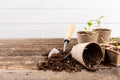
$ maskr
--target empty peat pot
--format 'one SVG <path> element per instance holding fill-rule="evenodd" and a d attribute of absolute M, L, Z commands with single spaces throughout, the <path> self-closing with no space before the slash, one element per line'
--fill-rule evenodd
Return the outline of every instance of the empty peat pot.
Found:
<path fill-rule="evenodd" d="M 72 48 L 71 53 L 72 57 L 75 59 L 87 68 L 93 70 L 97 69 L 99 64 L 101 63 L 102 58 L 103 54 L 101 48 L 98 44 L 93 42 L 88 42 L 90 43 L 81 43 L 76 45 Z"/>

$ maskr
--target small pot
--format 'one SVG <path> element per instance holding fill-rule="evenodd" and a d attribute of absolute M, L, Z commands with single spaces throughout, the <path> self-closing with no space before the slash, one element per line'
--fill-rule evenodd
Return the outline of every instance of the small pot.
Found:
<path fill-rule="evenodd" d="M 99 44 L 101 47 L 103 55 L 102 60 L 103 61 L 107 60 L 104 58 L 106 58 L 105 54 L 106 56 L 106 48 L 111 47 L 113 46 L 108 44 L 107 45 L 103 44 Z"/>
<path fill-rule="evenodd" d="M 104 40 L 108 42 L 110 38 L 111 32 L 111 30 L 110 29 L 102 28 L 96 28 L 98 29 L 94 29 L 92 30 L 98 33 L 98 37 L 97 42 L 99 43 L 103 43 L 103 42 L 101 38 L 105 39 Z"/>
<path fill-rule="evenodd" d="M 97 43 L 90 42 L 88 43 L 83 43 L 75 45 L 72 49 L 71 52 L 72 57 L 75 59 L 87 68 L 90 69 L 94 70 L 94 69 L 98 68 L 97 67 L 101 62 L 102 56 L 103 56 L 101 48 Z"/>
<path fill-rule="evenodd" d="M 84 31 L 80 31 L 78 32 L 77 33 L 77 39 L 78 43 L 82 43 L 91 42 L 97 42 L 98 33 L 94 32 L 88 32 Z"/>
<path fill-rule="evenodd" d="M 115 66 L 120 66 L 120 52 L 109 48 L 106 48 L 106 52 L 108 56 L 108 59 L 109 63 Z"/>

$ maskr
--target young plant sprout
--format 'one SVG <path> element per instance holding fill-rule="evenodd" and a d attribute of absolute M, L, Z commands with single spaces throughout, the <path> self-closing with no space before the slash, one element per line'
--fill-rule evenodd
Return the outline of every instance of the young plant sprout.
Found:
<path fill-rule="evenodd" d="M 87 24 L 86 28 L 85 26 L 84 29 L 86 32 L 90 32 L 90 28 L 92 25 L 92 21 L 88 21 Z"/>
<path fill-rule="evenodd" d="M 107 42 L 103 37 L 101 38 L 104 45 L 105 46 L 107 46 Z"/>
<path fill-rule="evenodd" d="M 113 38 L 112 39 L 112 43 L 115 43 L 115 48 L 118 49 L 119 47 L 118 48 L 119 45 L 118 44 L 117 37 Z"/>
<path fill-rule="evenodd" d="M 99 27 L 100 29 L 101 23 L 101 19 L 105 17 L 104 16 L 100 16 L 98 19 L 94 20 L 91 20 L 89 21 L 96 22 L 98 28 Z"/>

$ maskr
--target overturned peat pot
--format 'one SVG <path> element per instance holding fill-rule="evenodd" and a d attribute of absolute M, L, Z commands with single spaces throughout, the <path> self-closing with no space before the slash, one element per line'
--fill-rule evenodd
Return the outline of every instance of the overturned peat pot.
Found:
<path fill-rule="evenodd" d="M 93 69 L 93 70 L 98 68 L 99 63 L 100 64 L 102 57 L 103 56 L 102 51 L 98 45 L 94 43 L 92 43 L 86 46 L 84 51 L 83 54 L 83 60 L 85 64 L 88 68 Z"/>

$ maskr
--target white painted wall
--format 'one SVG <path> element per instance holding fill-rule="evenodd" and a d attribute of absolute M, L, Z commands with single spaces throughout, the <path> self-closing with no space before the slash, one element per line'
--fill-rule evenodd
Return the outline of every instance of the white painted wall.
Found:
<path fill-rule="evenodd" d="M 70 24 L 70 23 L 74 23 L 76 26 L 76 30 L 73 36 L 74 37 L 76 37 L 76 31 L 83 30 L 83 26 L 84 27 L 86 22 L 91 19 L 95 19 L 99 17 L 100 16 L 105 16 L 105 17 L 102 21 L 102 26 L 105 27 L 112 29 L 112 35 L 110 36 L 120 36 L 120 30 L 119 32 L 120 22 L 120 1 L 118 0 L 0 0 L 0 38 L 44 38 L 42 37 L 49 38 L 60 37 L 64 37 Z"/>

